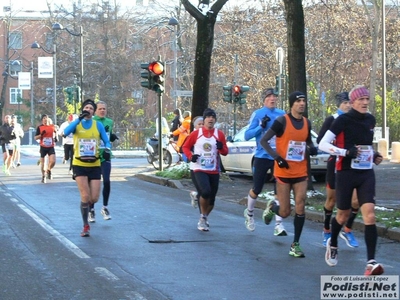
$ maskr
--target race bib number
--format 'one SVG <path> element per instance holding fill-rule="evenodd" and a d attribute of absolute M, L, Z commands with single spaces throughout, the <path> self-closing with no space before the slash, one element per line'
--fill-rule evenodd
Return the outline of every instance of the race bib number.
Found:
<path fill-rule="evenodd" d="M 79 142 L 79 151 L 80 157 L 89 156 L 96 156 L 96 150 L 97 140 L 95 139 L 80 139 Z"/>
<path fill-rule="evenodd" d="M 291 161 L 303 161 L 304 159 L 306 147 L 306 142 L 293 141 L 289 141 L 288 149 L 286 155 L 286 160 Z"/>
<path fill-rule="evenodd" d="M 43 145 L 46 147 L 52 147 L 53 145 L 53 138 L 49 137 L 44 137 L 42 141 Z"/>
<path fill-rule="evenodd" d="M 361 153 L 355 158 L 351 160 L 351 168 L 356 169 L 372 169 L 373 165 L 373 157 L 374 153 L 372 147 L 372 146 L 367 145 L 363 145 L 361 146 L 360 147 L 360 151 Z"/>
<path fill-rule="evenodd" d="M 211 154 L 213 153 L 205 153 L 200 157 L 200 161 L 201 169 L 206 170 L 214 170 L 216 167 L 216 159 L 214 155 Z"/>

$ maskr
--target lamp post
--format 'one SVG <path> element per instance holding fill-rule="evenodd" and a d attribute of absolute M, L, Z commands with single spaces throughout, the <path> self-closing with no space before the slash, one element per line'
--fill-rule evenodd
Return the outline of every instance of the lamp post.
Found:
<path fill-rule="evenodd" d="M 31 45 L 31 48 L 36 49 L 41 49 L 45 52 L 53 55 L 53 108 L 54 120 L 54 124 L 57 125 L 57 99 L 56 92 L 57 94 L 56 77 L 56 44 L 53 44 L 53 51 L 49 51 L 42 47 L 41 47 L 39 43 L 35 42 Z"/>
<path fill-rule="evenodd" d="M 62 25 L 58 23 L 54 23 L 52 26 L 52 30 L 65 30 L 71 35 L 75 36 L 80 37 L 80 94 L 81 102 L 83 102 L 84 101 L 83 96 L 83 77 L 84 73 L 83 62 L 83 30 L 82 26 L 79 26 L 79 33 L 76 33 L 68 29 L 63 27 Z"/>
<path fill-rule="evenodd" d="M 173 83 L 173 94 L 174 104 L 174 108 L 177 109 L 177 36 L 178 32 L 177 31 L 177 27 L 179 24 L 178 20 L 175 18 L 173 17 L 169 20 L 168 25 L 174 26 L 174 34 L 175 32 L 174 39 L 174 45 L 173 49 L 174 53 L 174 61 L 173 68 L 174 72 Z"/>

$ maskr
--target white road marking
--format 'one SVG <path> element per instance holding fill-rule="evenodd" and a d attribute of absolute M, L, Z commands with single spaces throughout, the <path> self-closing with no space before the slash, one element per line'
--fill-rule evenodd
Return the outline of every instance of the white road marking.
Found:
<path fill-rule="evenodd" d="M 65 247 L 71 251 L 77 256 L 80 258 L 90 258 L 90 256 L 89 256 L 73 243 L 61 234 L 56 230 L 47 224 L 38 216 L 28 208 L 25 206 L 21 204 L 17 204 L 20 208 L 30 216 L 41 226 L 52 235 L 62 243 Z"/>
<path fill-rule="evenodd" d="M 113 281 L 117 281 L 120 279 L 110 271 L 108 269 L 101 267 L 96 267 L 95 270 L 100 276 L 104 277 L 109 280 Z"/>

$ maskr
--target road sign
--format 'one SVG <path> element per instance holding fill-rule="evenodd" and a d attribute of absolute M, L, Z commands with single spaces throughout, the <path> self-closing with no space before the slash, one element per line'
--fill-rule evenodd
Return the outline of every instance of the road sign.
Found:
<path fill-rule="evenodd" d="M 180 97 L 191 97 L 193 96 L 193 92 L 189 90 L 177 90 L 176 93 L 177 96 Z"/>

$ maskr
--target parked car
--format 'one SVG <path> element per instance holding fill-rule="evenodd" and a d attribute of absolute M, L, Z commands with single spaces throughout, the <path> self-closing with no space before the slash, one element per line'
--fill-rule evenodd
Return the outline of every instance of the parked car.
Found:
<path fill-rule="evenodd" d="M 227 171 L 246 173 L 252 173 L 252 169 L 254 158 L 254 154 L 256 147 L 256 139 L 254 138 L 248 141 L 245 140 L 244 135 L 248 127 L 248 125 L 240 130 L 236 135 L 227 137 L 227 144 L 229 151 L 228 156 L 221 156 L 222 162 L 225 169 Z M 329 155 L 326 153 L 318 150 L 318 156 L 311 156 L 310 162 L 311 166 L 311 174 L 317 182 L 322 182 L 325 180 L 326 172 L 326 165 Z M 313 131 L 311 131 L 313 143 L 317 146 L 316 140 L 318 135 Z"/>

